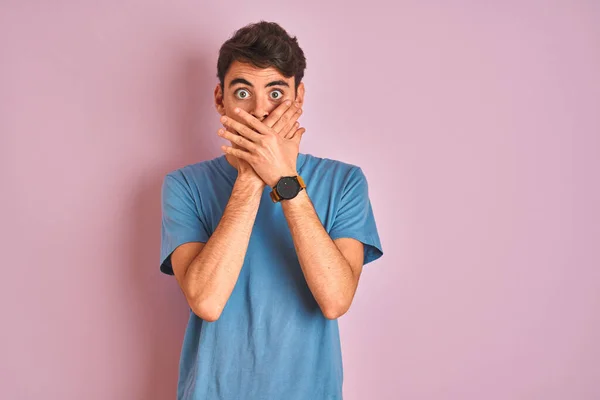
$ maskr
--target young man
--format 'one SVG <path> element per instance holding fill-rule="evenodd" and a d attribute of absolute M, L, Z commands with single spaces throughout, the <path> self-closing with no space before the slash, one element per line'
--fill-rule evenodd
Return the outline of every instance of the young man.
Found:
<path fill-rule="evenodd" d="M 275 23 L 260 22 L 240 29 L 221 48 L 217 67 L 219 82 L 215 90 L 215 104 L 223 125 L 218 134 L 231 142 L 232 146 L 222 146 L 226 155 L 179 169 L 167 175 L 163 184 L 161 271 L 175 276 L 192 310 L 183 344 L 179 373 L 178 399 L 226 400 L 333 400 L 342 398 L 342 360 L 337 319 L 348 310 L 356 290 L 363 265 L 381 257 L 382 251 L 368 194 L 367 182 L 361 168 L 340 162 L 299 153 L 299 145 L 304 129 L 297 124 L 304 98 L 303 78 L 306 60 L 297 40 Z"/>

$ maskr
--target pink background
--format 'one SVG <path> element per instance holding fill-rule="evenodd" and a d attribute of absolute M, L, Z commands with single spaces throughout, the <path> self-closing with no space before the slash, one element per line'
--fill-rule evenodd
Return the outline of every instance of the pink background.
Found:
<path fill-rule="evenodd" d="M 298 37 L 307 57 L 304 151 L 361 165 L 369 178 L 372 200 L 386 255 L 365 269 L 352 310 L 341 319 L 346 399 L 586 400 L 600 398 L 600 217 L 599 162 L 600 138 L 600 7 L 596 1 L 501 1 L 407 2 L 258 1 L 233 3 L 200 1 L 11 1 L 0 4 L 0 151 L 3 273 L 0 294 L 0 399 L 174 399 L 180 348 L 188 310 L 174 279 L 159 274 L 160 187 L 164 174 L 172 169 L 219 155 L 218 118 L 212 103 L 218 47 L 235 29 L 260 19 L 275 20 Z"/>

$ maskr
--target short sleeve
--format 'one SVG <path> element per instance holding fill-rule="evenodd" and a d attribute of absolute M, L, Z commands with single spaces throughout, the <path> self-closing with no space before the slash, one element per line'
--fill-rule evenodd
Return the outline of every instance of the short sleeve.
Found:
<path fill-rule="evenodd" d="M 190 189 L 181 172 L 175 171 L 165 176 L 161 192 L 162 214 L 161 245 L 160 271 L 166 274 L 173 275 L 173 271 L 170 257 L 173 251 L 178 247 L 183 244 L 191 242 L 198 242 L 207 243 L 209 236 L 208 231 L 205 224 L 198 211 L 200 209 L 197 205 Z"/>
<path fill-rule="evenodd" d="M 329 233 L 333 240 L 340 238 L 352 238 L 364 243 L 364 263 L 365 265 L 381 257 L 383 253 L 377 229 L 373 211 L 368 192 L 368 184 L 365 176 L 361 168 L 355 167 L 350 173 L 349 177 L 346 181 L 343 192 L 333 225 Z"/>

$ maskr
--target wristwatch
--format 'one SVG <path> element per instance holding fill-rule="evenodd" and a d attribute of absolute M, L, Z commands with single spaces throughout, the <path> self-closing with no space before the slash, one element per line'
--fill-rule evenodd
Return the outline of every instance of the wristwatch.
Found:
<path fill-rule="evenodd" d="M 300 191 L 306 188 L 306 186 L 301 176 L 289 176 L 287 177 L 282 177 L 273 189 L 270 194 L 272 201 L 275 203 L 279 202 L 283 200 L 289 200 L 294 198 L 298 195 Z"/>

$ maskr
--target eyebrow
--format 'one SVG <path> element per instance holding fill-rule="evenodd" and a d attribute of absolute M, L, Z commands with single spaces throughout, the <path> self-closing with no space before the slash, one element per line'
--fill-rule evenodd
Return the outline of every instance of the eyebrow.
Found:
<path fill-rule="evenodd" d="M 253 86 L 250 82 L 245 79 L 241 78 L 235 78 L 230 82 L 229 87 L 231 87 L 236 84 L 243 84 L 248 86 L 253 87 Z M 266 84 L 265 87 L 266 88 L 274 86 L 282 86 L 289 87 L 288 83 L 282 80 L 276 80 L 278 81 L 273 81 Z"/>

